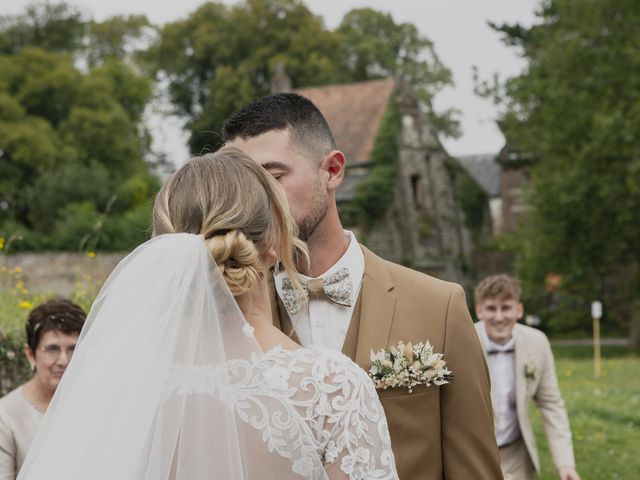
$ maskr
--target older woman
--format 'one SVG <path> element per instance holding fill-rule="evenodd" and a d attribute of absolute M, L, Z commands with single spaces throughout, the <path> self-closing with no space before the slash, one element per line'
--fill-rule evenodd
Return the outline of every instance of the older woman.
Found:
<path fill-rule="evenodd" d="M 27 340 L 25 352 L 34 373 L 31 379 L 0 399 L 0 480 L 15 480 L 43 415 L 49 404 L 73 353 L 80 332 L 83 326 L 86 316 L 81 307 L 66 299 L 56 299 L 45 303 L 34 309 L 29 315 L 26 326 Z"/>

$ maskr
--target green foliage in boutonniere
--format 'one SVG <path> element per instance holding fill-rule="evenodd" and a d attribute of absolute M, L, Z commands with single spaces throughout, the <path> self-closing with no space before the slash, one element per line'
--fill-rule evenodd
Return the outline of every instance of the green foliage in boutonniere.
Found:
<path fill-rule="evenodd" d="M 453 379 L 453 374 L 447 367 L 444 358 L 444 354 L 434 353 L 432 345 L 428 342 L 414 345 L 400 341 L 397 345 L 382 349 L 375 353 L 371 350 L 371 357 L 372 365 L 369 371 L 369 375 L 377 389 L 386 389 L 390 387 L 408 387 L 410 394 L 416 385 L 443 385 Z"/>
<path fill-rule="evenodd" d="M 534 380 L 536 377 L 537 368 L 535 363 L 532 361 L 527 361 L 529 362 L 525 363 L 524 368 L 525 378 L 530 380 Z"/>

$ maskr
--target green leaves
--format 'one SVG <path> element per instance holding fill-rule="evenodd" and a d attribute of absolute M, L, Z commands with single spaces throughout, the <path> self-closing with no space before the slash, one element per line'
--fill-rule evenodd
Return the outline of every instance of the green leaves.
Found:
<path fill-rule="evenodd" d="M 455 112 L 433 113 L 431 103 L 434 93 L 451 82 L 451 74 L 439 61 L 429 40 L 419 35 L 415 26 L 407 23 L 396 24 L 391 16 L 368 8 L 353 10 L 345 16 L 339 28 L 333 32 L 299 0 L 250 0 L 230 7 L 214 2 L 204 3 L 186 19 L 165 25 L 161 30 L 158 43 L 149 50 L 148 60 L 155 67 L 159 77 L 168 80 L 170 96 L 178 112 L 187 116 L 191 133 L 190 144 L 192 153 L 199 153 L 205 146 L 218 147 L 220 142 L 217 134 L 224 120 L 249 100 L 269 93 L 271 79 L 277 65 L 282 63 L 295 88 L 360 81 L 402 74 L 412 85 L 426 110 L 430 111 L 442 132 L 449 134 L 456 131 Z"/>
<path fill-rule="evenodd" d="M 396 179 L 396 169 L 398 148 L 397 144 L 401 123 L 401 118 L 397 107 L 393 101 L 382 117 L 371 155 L 373 165 L 369 174 L 358 186 L 354 197 L 348 205 L 344 215 L 344 221 L 346 225 L 357 225 L 362 227 L 366 236 L 374 222 L 384 216 L 393 202 Z"/>
<path fill-rule="evenodd" d="M 519 26 L 504 26 L 497 28 L 506 36 L 506 43 L 521 46 L 529 66 L 523 74 L 508 81 L 505 86 L 506 98 L 501 126 L 508 140 L 520 151 L 537 159 L 531 170 L 529 225 L 522 232 L 518 248 L 520 273 L 539 296 L 544 296 L 543 283 L 546 274 L 552 272 L 564 275 L 563 293 L 585 303 L 598 296 L 605 296 L 605 302 L 622 288 L 631 273 L 623 272 L 628 264 L 638 264 L 640 258 L 637 240 L 640 236 L 640 197 L 638 189 L 638 163 L 640 159 L 640 139 L 636 133 L 640 121 L 640 82 L 634 73 L 640 70 L 640 14 L 633 0 L 588 1 L 572 0 L 544 1 L 538 24 L 526 30 Z M 623 308 L 612 307 L 610 315 L 626 316 Z"/>
<path fill-rule="evenodd" d="M 117 235 L 114 229 L 134 228 L 116 220 L 143 206 L 148 210 L 148 199 L 158 189 L 158 181 L 148 173 L 144 157 L 148 150 L 148 136 L 142 124 L 143 111 L 151 98 L 152 84 L 132 62 L 130 44 L 149 25 L 143 17 L 114 18 L 100 24 L 83 19 L 71 7 L 46 5 L 27 9 L 24 15 L 0 19 L 0 49 L 3 41 L 11 41 L 0 61 L 3 74 L 0 80 L 0 234 L 8 238 L 19 231 L 23 240 L 12 244 L 13 249 L 71 249 L 86 248 L 92 238 L 92 248 L 117 248 L 99 241 L 108 227 L 112 237 L 126 240 L 117 242 L 118 248 L 132 248 L 146 235 L 147 225 L 130 235 Z M 72 37 L 63 43 L 63 33 Z"/>
<path fill-rule="evenodd" d="M 177 111 L 187 116 L 191 133 L 190 144 L 192 153 L 200 153 L 204 147 L 218 148 L 220 142 L 218 133 L 224 120 L 249 100 L 269 93 L 271 76 L 278 62 L 283 63 L 295 86 L 307 86 L 339 81 L 346 78 L 340 71 L 341 55 L 338 41 L 333 33 L 326 30 L 321 19 L 315 16 L 298 0 L 251 0 L 231 7 L 213 2 L 203 4 L 186 19 L 166 25 L 161 29 L 158 43 L 149 50 L 148 58 L 160 77 L 168 80 L 168 91 Z"/>

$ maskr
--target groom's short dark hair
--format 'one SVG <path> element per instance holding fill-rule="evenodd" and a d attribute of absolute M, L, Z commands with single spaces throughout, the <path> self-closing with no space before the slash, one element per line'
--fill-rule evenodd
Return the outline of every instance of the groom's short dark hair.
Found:
<path fill-rule="evenodd" d="M 312 153 L 319 155 L 325 155 L 336 148 L 334 137 L 326 120 L 320 111 L 309 99 L 294 93 L 278 93 L 265 96 L 255 100 L 246 105 L 227 120 L 222 127 L 222 138 L 224 142 L 231 141 L 237 138 L 245 139 L 255 137 L 268 132 L 289 129 L 292 141 Z"/>

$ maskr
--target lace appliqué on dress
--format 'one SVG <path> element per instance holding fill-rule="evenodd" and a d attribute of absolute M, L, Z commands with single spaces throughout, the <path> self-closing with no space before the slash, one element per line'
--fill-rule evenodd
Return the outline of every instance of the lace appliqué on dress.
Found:
<path fill-rule="evenodd" d="M 315 479 L 326 479 L 325 466 L 336 463 L 349 480 L 397 479 L 386 419 L 373 385 L 364 371 L 342 354 L 331 350 L 315 347 L 289 351 L 277 346 L 260 357 L 253 355 L 250 360 L 234 360 L 219 366 L 174 366 L 165 393 L 165 397 L 176 393 L 180 395 L 207 394 L 220 399 L 242 420 L 260 432 L 269 450 L 293 461 L 293 472 L 304 478 Z"/>

